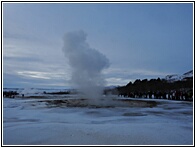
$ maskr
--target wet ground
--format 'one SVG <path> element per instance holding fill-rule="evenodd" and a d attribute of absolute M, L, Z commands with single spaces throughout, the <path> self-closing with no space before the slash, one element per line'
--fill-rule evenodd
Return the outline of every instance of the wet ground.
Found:
<path fill-rule="evenodd" d="M 75 97 L 77 96 L 56 96 L 38 97 L 31 96 L 24 98 L 3 98 L 3 140 L 4 144 L 17 144 L 37 145 L 42 144 L 61 144 L 65 145 L 69 144 L 73 145 L 77 144 L 81 145 L 86 144 L 106 144 L 106 145 L 110 144 L 114 145 L 118 144 L 123 145 L 157 145 L 191 145 L 193 142 L 193 102 L 151 99 L 142 99 L 120 98 L 113 96 L 109 98 L 103 98 L 99 100 L 94 100 Z"/>

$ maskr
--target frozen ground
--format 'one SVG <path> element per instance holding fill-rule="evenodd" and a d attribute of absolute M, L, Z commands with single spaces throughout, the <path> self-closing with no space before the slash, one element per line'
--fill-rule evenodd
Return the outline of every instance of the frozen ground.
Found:
<path fill-rule="evenodd" d="M 45 99 L 33 98 L 13 98 L 15 99 L 7 98 L 3 98 L 3 144 L 6 145 L 193 145 L 193 104 L 192 102 L 164 100 L 153 100 L 158 102 L 157 107 L 125 107 L 99 108 L 78 107 L 48 106 L 46 102 L 40 101 Z M 60 96 L 54 96 L 48 99 L 59 99 Z M 69 96 L 65 99 L 73 99 L 73 96 Z M 121 97 L 116 99 L 122 99 Z"/>

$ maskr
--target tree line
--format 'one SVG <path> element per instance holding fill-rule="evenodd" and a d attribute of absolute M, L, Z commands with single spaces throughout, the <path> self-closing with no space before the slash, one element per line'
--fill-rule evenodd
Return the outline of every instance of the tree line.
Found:
<path fill-rule="evenodd" d="M 185 79 L 172 82 L 166 81 L 168 80 L 158 78 L 156 79 L 149 79 L 151 80 L 146 79 L 140 80 L 141 79 L 136 79 L 132 84 L 131 80 L 127 85 L 123 86 L 116 87 L 115 89 L 106 90 L 105 92 L 106 94 L 109 93 L 116 94 L 120 96 L 136 98 L 136 97 L 141 98 L 155 98 L 160 99 L 160 98 L 164 99 L 181 100 L 192 100 L 193 96 L 193 78 L 191 77 L 192 78 L 187 78 Z"/>

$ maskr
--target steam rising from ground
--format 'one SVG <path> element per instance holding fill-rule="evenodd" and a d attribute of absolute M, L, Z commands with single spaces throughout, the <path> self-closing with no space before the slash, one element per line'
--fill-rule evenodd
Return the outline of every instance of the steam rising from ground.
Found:
<path fill-rule="evenodd" d="M 88 98 L 98 98 L 102 96 L 103 89 L 105 85 L 105 81 L 102 74 L 102 70 L 109 67 L 109 60 L 106 58 L 107 57 L 95 49 L 91 48 L 87 42 L 86 41 L 87 34 L 85 32 L 81 31 L 73 31 L 75 32 L 70 32 L 66 33 L 63 39 L 64 39 L 64 44 L 63 51 L 64 53 L 66 58 L 68 58 L 70 67 L 72 68 L 72 79 L 71 79 L 74 86 L 75 87 L 83 94 Z"/>

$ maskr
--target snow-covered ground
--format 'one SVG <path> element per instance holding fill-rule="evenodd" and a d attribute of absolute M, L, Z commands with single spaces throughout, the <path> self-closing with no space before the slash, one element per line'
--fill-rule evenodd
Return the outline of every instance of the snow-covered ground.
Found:
<path fill-rule="evenodd" d="M 24 98 L 3 98 L 3 145 L 193 145 L 193 102 L 164 100 L 153 100 L 159 102 L 156 107 L 125 107 L 103 108 L 69 107 L 47 106 L 45 102 L 38 102 L 38 99 Z M 57 99 L 57 95 L 52 99 Z M 68 96 L 71 98 L 74 96 Z"/>

